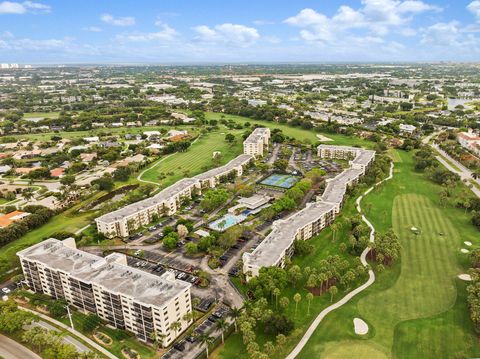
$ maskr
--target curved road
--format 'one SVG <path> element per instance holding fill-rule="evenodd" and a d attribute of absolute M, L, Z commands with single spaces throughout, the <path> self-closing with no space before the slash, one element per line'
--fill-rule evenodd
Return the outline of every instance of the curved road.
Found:
<path fill-rule="evenodd" d="M 319 325 L 326 315 L 345 304 L 352 298 L 375 282 L 375 275 L 372 269 L 368 271 L 369 279 L 363 284 L 347 294 L 342 299 L 326 308 L 321 312 L 319 314 L 312 323 L 298 344 L 286 358 L 287 359 L 293 359 L 300 353 Z M 390 180 L 393 176 L 393 171 L 394 165 L 391 161 L 389 176 L 375 184 L 362 194 L 356 201 L 356 210 L 362 215 L 362 219 L 368 226 L 371 229 L 369 241 L 374 243 L 375 235 L 375 230 L 373 226 L 362 213 L 360 203 L 364 196 L 371 192 L 376 187 L 385 181 Z M 367 267 L 366 257 L 371 248 L 367 247 L 362 253 L 360 258 L 363 266 Z"/>
<path fill-rule="evenodd" d="M 41 357 L 27 348 L 13 340 L 5 336 L 0 334 L 0 357 L 11 359 L 41 359 Z"/>

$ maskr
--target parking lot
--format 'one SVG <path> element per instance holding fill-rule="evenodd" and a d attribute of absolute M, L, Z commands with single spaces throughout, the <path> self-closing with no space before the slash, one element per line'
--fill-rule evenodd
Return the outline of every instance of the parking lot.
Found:
<path fill-rule="evenodd" d="M 229 324 L 233 321 L 228 317 L 229 309 L 224 306 L 218 306 L 210 316 L 202 321 L 195 329 L 192 333 L 179 341 L 168 351 L 161 357 L 164 359 L 173 359 L 180 358 L 184 359 L 189 358 L 196 358 L 201 352 L 205 350 L 205 345 L 200 344 L 197 340 L 198 335 L 208 334 L 214 338 L 214 340 L 221 336 L 221 332 L 216 328 L 215 323 L 221 318 L 225 319 Z"/>

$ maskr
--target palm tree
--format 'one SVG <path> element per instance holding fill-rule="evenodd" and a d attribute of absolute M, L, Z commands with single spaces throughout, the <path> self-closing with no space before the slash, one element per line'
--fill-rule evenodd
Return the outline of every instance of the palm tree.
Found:
<path fill-rule="evenodd" d="M 233 319 L 235 328 L 235 332 L 237 332 L 237 318 L 240 317 L 241 313 L 241 309 L 240 308 L 232 307 L 229 313 L 228 314 L 229 317 Z"/>
<path fill-rule="evenodd" d="M 182 326 L 180 322 L 178 321 L 173 322 L 170 326 L 170 329 L 174 331 L 175 333 L 176 335 L 177 333 L 177 331 L 181 329 Z"/>
<path fill-rule="evenodd" d="M 295 316 L 296 316 L 298 305 L 298 304 L 301 300 L 301 295 L 298 293 L 296 293 L 293 297 L 294 302 L 295 300 Z"/>
<path fill-rule="evenodd" d="M 276 305 L 276 309 L 278 309 L 278 297 L 280 294 L 281 293 L 279 288 L 274 288 L 272 292 L 275 297 Z"/>
<path fill-rule="evenodd" d="M 220 330 L 221 331 L 222 343 L 223 345 L 224 341 L 224 333 L 225 331 L 228 327 L 228 323 L 223 319 L 219 319 L 216 323 L 216 328 Z"/>
<path fill-rule="evenodd" d="M 207 359 L 209 356 L 209 344 L 211 344 L 213 339 L 212 337 L 205 333 L 202 333 L 198 338 L 200 344 L 204 344 L 206 345 L 206 349 Z"/>
<path fill-rule="evenodd" d="M 310 292 L 306 294 L 306 298 L 308 302 L 308 316 L 310 313 L 310 306 L 311 302 L 313 299 L 313 294 Z"/>
<path fill-rule="evenodd" d="M 332 238 L 332 242 L 334 242 L 336 238 L 336 233 L 338 229 L 338 225 L 334 224 L 333 224 L 329 227 L 331 227 L 332 233 L 333 234 Z"/>
<path fill-rule="evenodd" d="M 333 301 L 333 297 L 338 293 L 338 288 L 335 286 L 331 286 L 328 291 L 329 291 L 329 292 L 331 296 L 331 302 Z"/>

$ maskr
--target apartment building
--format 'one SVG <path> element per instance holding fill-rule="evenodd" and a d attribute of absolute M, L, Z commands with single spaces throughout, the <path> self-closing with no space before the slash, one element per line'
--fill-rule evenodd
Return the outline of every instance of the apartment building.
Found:
<path fill-rule="evenodd" d="M 214 187 L 230 174 L 237 176 L 243 175 L 244 168 L 253 158 L 252 156 L 243 154 L 238 156 L 227 164 L 216 168 L 191 178 L 185 178 L 166 188 L 154 196 L 150 198 L 128 205 L 122 208 L 99 217 L 95 219 L 98 231 L 108 237 L 127 237 L 135 230 L 142 226 L 147 225 L 151 222 L 154 215 L 162 216 L 165 215 L 171 215 L 177 212 L 183 200 L 192 198 L 194 194 L 201 194 L 202 190 Z"/>
<path fill-rule="evenodd" d="M 96 314 L 111 326 L 131 332 L 141 341 L 148 342 L 155 336 L 163 340 L 163 346 L 168 346 L 192 323 L 192 319 L 185 315 L 192 312 L 191 296 L 190 292 L 191 284 L 175 279 L 174 274 L 170 272 L 157 276 L 128 266 L 124 254 L 114 253 L 104 258 L 77 249 L 73 237 L 62 241 L 51 238 L 18 252 L 25 280 L 30 289 L 57 299 L 63 299 L 83 312 Z M 169 329 L 174 322 L 180 322 L 180 329 L 176 331 Z"/>
<path fill-rule="evenodd" d="M 294 242 L 297 240 L 307 240 L 321 232 L 322 229 L 331 224 L 335 217 L 335 205 L 330 203 L 318 202 L 314 203 L 310 203 L 302 210 L 283 220 L 278 220 L 274 222 L 272 230 L 268 235 L 252 253 L 244 253 L 243 258 L 244 266 L 243 271 L 247 274 L 247 278 L 258 275 L 260 268 L 264 267 L 275 266 L 284 267 L 286 259 L 292 257 L 294 250 Z"/>
<path fill-rule="evenodd" d="M 480 156 L 480 136 L 474 133 L 470 130 L 467 132 L 460 132 L 458 135 L 458 141 L 461 146 L 470 151 L 471 151 L 478 156 Z"/>
<path fill-rule="evenodd" d="M 270 136 L 270 128 L 256 128 L 243 143 L 244 149 L 244 154 L 251 155 L 256 157 L 263 156 L 265 148 L 268 147 Z"/>
<path fill-rule="evenodd" d="M 317 198 L 317 202 L 308 204 L 305 208 L 284 220 L 274 221 L 271 232 L 252 253 L 243 253 L 243 260 L 244 264 L 243 271 L 247 276 L 247 280 L 257 275 L 262 267 L 276 266 L 284 267 L 287 258 L 292 257 L 294 250 L 294 241 L 299 240 L 307 240 L 321 232 L 324 228 L 332 223 L 336 215 L 340 212 L 345 196 L 348 187 L 356 184 L 372 164 L 375 157 L 375 151 L 366 150 L 359 148 L 344 146 L 319 145 L 317 154 L 322 158 L 335 158 L 349 160 L 350 167 L 335 177 L 327 180 L 327 184 L 323 194 Z"/>

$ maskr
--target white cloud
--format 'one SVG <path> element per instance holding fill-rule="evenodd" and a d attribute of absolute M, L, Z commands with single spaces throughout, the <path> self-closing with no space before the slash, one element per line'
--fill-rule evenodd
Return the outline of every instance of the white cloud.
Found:
<path fill-rule="evenodd" d="M 122 27 L 134 25 L 136 21 L 134 17 L 114 17 L 113 15 L 109 14 L 103 14 L 100 19 L 104 22 L 111 25 L 116 26 L 122 26 Z"/>
<path fill-rule="evenodd" d="M 472 1 L 467 7 L 468 10 L 479 20 L 480 20 L 480 0 L 474 0 L 476 1 Z"/>
<path fill-rule="evenodd" d="M 441 11 L 439 7 L 428 4 L 422 1 L 412 0 L 401 1 L 397 0 L 362 0 L 362 6 L 357 9 L 344 5 L 340 6 L 334 16 L 330 17 L 309 8 L 301 10 L 297 15 L 287 18 L 284 22 L 290 25 L 301 28 L 300 33 L 301 38 L 307 41 L 319 41 L 328 42 L 337 41 L 341 37 L 343 38 L 348 35 L 348 30 L 356 28 L 365 30 L 376 36 L 384 36 L 389 32 L 392 27 L 401 28 L 407 26 L 414 16 L 427 11 Z"/>
<path fill-rule="evenodd" d="M 271 25 L 275 23 L 274 21 L 266 20 L 258 19 L 260 20 L 255 20 L 254 19 L 253 24 L 258 25 Z"/>
<path fill-rule="evenodd" d="M 455 21 L 452 21 L 447 23 L 443 23 L 443 22 L 432 25 L 425 29 L 421 40 L 422 44 L 436 46 L 456 46 L 461 45 L 461 40 L 459 23 Z"/>
<path fill-rule="evenodd" d="M 172 41 L 178 37 L 179 33 L 175 29 L 164 23 L 157 22 L 156 25 L 161 27 L 161 31 L 153 32 L 146 33 L 138 32 L 116 36 L 120 40 L 124 40 L 136 42 L 158 41 L 163 42 L 168 42 Z"/>
<path fill-rule="evenodd" d="M 255 28 L 237 24 L 225 23 L 224 24 L 218 25 L 212 28 L 205 25 L 196 26 L 192 29 L 198 34 L 197 40 L 205 42 L 239 46 L 249 46 L 256 42 L 261 37 Z"/>
<path fill-rule="evenodd" d="M 46 13 L 50 12 L 51 6 L 40 3 L 29 1 L 21 2 L 23 3 L 17 2 L 4 1 L 0 3 L 0 14 L 15 14 L 36 13 Z"/>
<path fill-rule="evenodd" d="M 83 27 L 82 29 L 83 31 L 92 32 L 100 32 L 103 30 L 99 27 L 93 26 L 86 26 L 88 27 Z"/>

